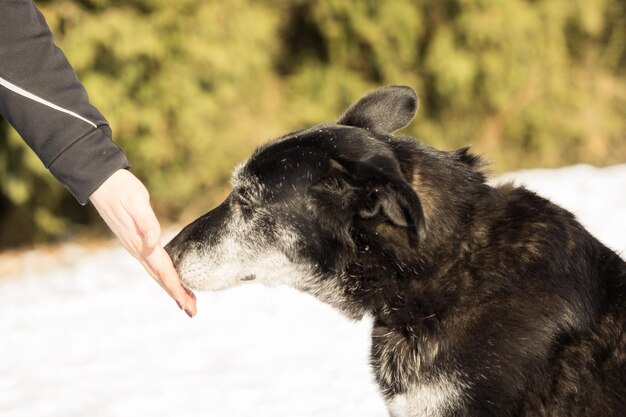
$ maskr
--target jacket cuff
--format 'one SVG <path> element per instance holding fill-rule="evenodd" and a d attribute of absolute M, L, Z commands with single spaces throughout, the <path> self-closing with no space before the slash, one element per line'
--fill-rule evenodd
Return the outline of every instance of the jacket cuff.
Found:
<path fill-rule="evenodd" d="M 128 169 L 130 165 L 123 151 L 111 140 L 108 126 L 101 126 L 78 139 L 62 152 L 48 167 L 51 173 L 63 184 L 68 188 L 81 205 L 85 205 L 94 191 L 115 172 L 120 169 Z"/>

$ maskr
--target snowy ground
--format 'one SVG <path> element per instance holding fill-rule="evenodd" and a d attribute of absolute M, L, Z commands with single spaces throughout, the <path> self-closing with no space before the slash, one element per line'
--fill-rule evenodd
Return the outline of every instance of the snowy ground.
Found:
<path fill-rule="evenodd" d="M 0 278 L 0 417 L 143 416 L 381 416 L 386 416 L 385 408 L 376 391 L 367 365 L 369 322 L 352 323 L 314 299 L 284 288 L 270 290 L 253 285 L 215 294 L 199 294 L 199 314 L 192 320 L 188 319 L 121 249 L 108 249 L 84 253 L 68 247 L 59 254 L 71 259 L 74 252 L 81 255 L 73 262 L 43 269 L 38 266 L 38 251 L 22 255 L 23 269 Z M 626 165 L 602 169 L 578 166 L 554 170 L 533 170 L 507 175 L 572 210 L 597 237 L 616 250 L 626 252 Z"/>

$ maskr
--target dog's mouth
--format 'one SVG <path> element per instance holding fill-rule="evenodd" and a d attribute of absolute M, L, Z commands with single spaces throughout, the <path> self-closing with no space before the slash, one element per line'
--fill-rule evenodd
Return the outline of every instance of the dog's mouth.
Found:
<path fill-rule="evenodd" d="M 256 276 L 252 274 L 251 274 L 240 278 L 240 281 L 252 281 L 256 279 Z"/>

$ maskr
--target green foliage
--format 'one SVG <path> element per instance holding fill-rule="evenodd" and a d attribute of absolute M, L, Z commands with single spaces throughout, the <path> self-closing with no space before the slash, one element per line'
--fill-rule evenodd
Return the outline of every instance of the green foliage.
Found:
<path fill-rule="evenodd" d="M 109 118 L 116 140 L 129 156 L 135 173 L 145 181 L 161 219 L 186 221 L 211 207 L 226 192 L 231 168 L 261 142 L 290 130 L 335 119 L 347 105 L 368 90 L 384 84 L 409 84 L 417 89 L 421 102 L 419 115 L 407 133 L 445 150 L 469 144 L 495 161 L 495 171 L 534 166 L 553 166 L 578 162 L 606 164 L 626 161 L 626 4 L 621 0 L 398 0 L 389 3 L 375 0 L 233 0 L 228 2 L 213 0 L 59 0 L 38 3 L 96 106 Z M 95 211 L 79 207 L 53 179 L 9 127 L 0 123 L 0 246 L 67 236 L 69 224 L 97 224 Z"/>

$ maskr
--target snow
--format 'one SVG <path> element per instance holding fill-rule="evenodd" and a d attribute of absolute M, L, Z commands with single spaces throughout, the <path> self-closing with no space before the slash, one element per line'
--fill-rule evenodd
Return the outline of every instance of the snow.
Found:
<path fill-rule="evenodd" d="M 376 390 L 368 365 L 370 321 L 352 322 L 311 297 L 286 288 L 270 289 L 252 285 L 218 293 L 198 294 L 199 313 L 195 319 L 188 319 L 130 257 L 117 247 L 84 252 L 68 246 L 58 256 L 74 259 L 51 268 L 38 265 L 41 253 L 35 251 L 22 256 L 23 269 L 0 278 L 0 417 L 143 416 L 306 416 L 335 415 L 386 416 L 385 407 Z M 612 248 L 626 253 L 626 165 L 599 169 L 582 165 L 553 170 L 533 170 L 509 174 L 496 181 L 511 180 L 521 183 L 573 211 L 591 232 Z"/>

